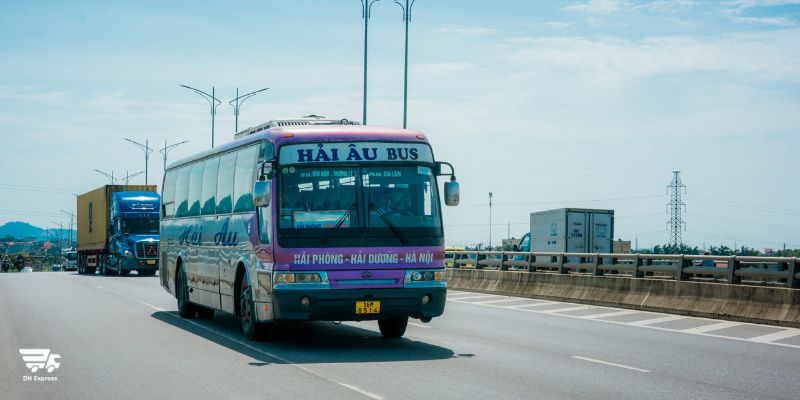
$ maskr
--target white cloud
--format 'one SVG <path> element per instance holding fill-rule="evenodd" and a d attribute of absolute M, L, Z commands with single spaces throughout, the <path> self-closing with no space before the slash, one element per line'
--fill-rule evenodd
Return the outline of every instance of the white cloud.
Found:
<path fill-rule="evenodd" d="M 466 70 L 475 67 L 474 63 L 466 62 L 441 62 L 439 63 L 433 63 L 415 64 L 411 66 L 413 72 L 436 74 L 449 74 Z"/>
<path fill-rule="evenodd" d="M 495 34 L 499 32 L 497 29 L 486 27 L 474 26 L 470 27 L 458 26 L 443 26 L 439 28 L 439 32 L 465 37 L 472 38 L 485 36 Z"/>
<path fill-rule="evenodd" d="M 651 37 L 640 40 L 629 40 L 611 37 L 584 38 L 580 37 L 516 37 L 506 39 L 505 43 L 517 46 L 517 50 L 509 53 L 508 60 L 522 70 L 538 69 L 547 66 L 595 76 L 601 76 L 607 79 L 645 77 L 664 74 L 675 74 L 695 72 L 724 72 L 736 74 L 748 74 L 759 80 L 784 80 L 800 82 L 800 71 L 796 67 L 800 62 L 800 29 L 787 29 L 774 32 L 744 33 L 730 34 L 711 39 L 691 36 L 673 36 Z"/>
<path fill-rule="evenodd" d="M 753 17 L 731 16 L 730 20 L 734 22 L 747 24 L 760 25 L 764 25 L 779 26 L 783 27 L 792 26 L 796 25 L 795 21 L 784 17 Z"/>
<path fill-rule="evenodd" d="M 563 8 L 567 11 L 591 14 L 596 13 L 607 13 L 619 11 L 630 6 L 630 2 L 623 0 L 587 0 L 589 1 L 580 2 Z"/>

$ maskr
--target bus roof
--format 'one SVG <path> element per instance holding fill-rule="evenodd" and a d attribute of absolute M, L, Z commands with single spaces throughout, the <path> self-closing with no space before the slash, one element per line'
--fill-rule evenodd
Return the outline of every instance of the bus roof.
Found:
<path fill-rule="evenodd" d="M 277 150 L 281 145 L 291 143 L 320 142 L 375 141 L 428 143 L 427 137 L 421 132 L 409 129 L 354 125 L 303 125 L 271 128 L 196 154 L 169 164 L 167 170 L 171 169 L 252 143 L 265 140 L 271 141 Z"/>

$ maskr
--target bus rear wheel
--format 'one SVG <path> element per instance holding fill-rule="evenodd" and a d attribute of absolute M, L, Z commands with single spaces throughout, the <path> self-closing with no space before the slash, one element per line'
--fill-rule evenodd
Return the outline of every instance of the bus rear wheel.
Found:
<path fill-rule="evenodd" d="M 176 288 L 176 294 L 178 306 L 178 313 L 181 318 L 189 319 L 194 318 L 197 313 L 197 308 L 189 299 L 189 290 L 185 270 L 181 269 L 178 270 L 178 276 Z"/>
<path fill-rule="evenodd" d="M 381 333 L 384 338 L 389 339 L 399 338 L 403 336 L 406 330 L 408 322 L 408 317 L 391 317 L 378 320 L 379 329 Z"/>

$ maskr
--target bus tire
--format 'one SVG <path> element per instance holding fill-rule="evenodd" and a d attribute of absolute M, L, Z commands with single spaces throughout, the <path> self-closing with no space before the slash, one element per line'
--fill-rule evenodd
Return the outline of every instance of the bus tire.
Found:
<path fill-rule="evenodd" d="M 178 306 L 178 313 L 181 318 L 190 319 L 194 318 L 197 313 L 197 306 L 190 302 L 189 297 L 189 290 L 185 270 L 181 268 L 179 263 L 178 277 L 176 280 L 176 294 Z"/>
<path fill-rule="evenodd" d="M 241 281 L 240 304 L 240 315 L 243 333 L 246 338 L 252 341 L 259 340 L 263 335 L 265 328 L 264 324 L 257 322 L 255 306 L 253 301 L 251 288 L 247 278 L 246 277 Z"/>
<path fill-rule="evenodd" d="M 378 320 L 379 329 L 384 339 L 390 339 L 399 338 L 403 336 L 406 330 L 408 322 L 408 317 L 391 317 Z"/>

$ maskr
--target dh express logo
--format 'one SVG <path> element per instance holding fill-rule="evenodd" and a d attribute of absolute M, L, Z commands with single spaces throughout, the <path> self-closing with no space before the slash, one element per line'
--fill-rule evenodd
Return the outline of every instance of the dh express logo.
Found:
<path fill-rule="evenodd" d="M 51 353 L 50 349 L 18 349 L 26 366 L 33 374 L 40 370 L 44 370 L 51 374 L 56 369 L 60 367 L 60 362 L 56 361 L 62 357 L 59 354 Z"/>
<path fill-rule="evenodd" d="M 199 246 L 203 244 L 203 230 L 201 225 L 189 225 L 182 230 L 179 236 L 179 244 L 195 245 Z M 229 218 L 223 224 L 219 231 L 214 234 L 214 245 L 219 246 L 238 246 L 238 241 L 237 236 L 238 232 L 229 230 Z"/>

